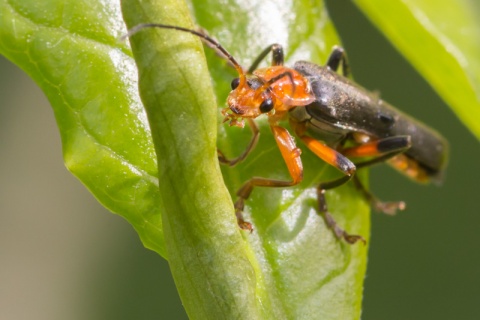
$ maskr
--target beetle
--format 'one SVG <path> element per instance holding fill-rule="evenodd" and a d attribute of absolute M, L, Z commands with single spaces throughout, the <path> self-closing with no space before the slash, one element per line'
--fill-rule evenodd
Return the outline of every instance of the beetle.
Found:
<path fill-rule="evenodd" d="M 363 196 L 376 210 L 389 214 L 405 208 L 405 202 L 382 202 L 365 188 L 355 174 L 356 170 L 382 162 L 386 162 L 414 181 L 425 183 L 432 181 L 441 181 L 447 163 L 448 143 L 439 133 L 398 110 L 379 98 L 378 94 L 370 92 L 349 79 L 349 67 L 345 52 L 341 47 L 335 46 L 324 67 L 305 61 L 297 61 L 292 68 L 284 66 L 284 53 L 281 45 L 273 44 L 264 49 L 246 72 L 232 55 L 214 39 L 202 32 L 177 26 L 152 23 L 138 25 L 130 30 L 126 36 L 131 36 L 143 28 L 171 29 L 192 34 L 200 38 L 224 56 L 238 72 L 238 77 L 231 82 L 232 90 L 227 99 L 227 107 L 222 110 L 225 122 L 232 126 L 244 127 L 245 120 L 252 130 L 252 137 L 245 151 L 237 158 L 229 159 L 219 150 L 218 157 L 222 164 L 233 166 L 244 160 L 255 147 L 259 138 L 259 130 L 254 120 L 261 115 L 266 115 L 275 140 L 288 169 L 291 180 L 278 180 L 260 177 L 253 177 L 245 182 L 236 193 L 238 198 L 234 205 L 238 223 L 241 229 L 253 231 L 252 225 L 243 218 L 244 204 L 255 187 L 287 187 L 296 185 L 303 180 L 303 169 L 300 150 L 290 132 L 278 123 L 287 118 L 292 129 L 305 146 L 321 159 L 341 172 L 343 176 L 334 180 L 320 183 L 317 188 L 318 211 L 336 237 L 352 244 L 365 241 L 361 235 L 351 234 L 339 227 L 328 210 L 324 192 L 352 180 Z M 271 66 L 264 68 L 257 67 L 271 53 Z M 350 158 L 367 159 L 354 162 Z M 341 65 L 342 75 L 337 72 Z"/>

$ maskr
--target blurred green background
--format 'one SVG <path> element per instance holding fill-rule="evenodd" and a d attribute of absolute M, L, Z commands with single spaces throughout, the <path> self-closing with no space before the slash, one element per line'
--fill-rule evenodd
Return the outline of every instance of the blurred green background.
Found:
<path fill-rule="evenodd" d="M 0 319 L 187 319 L 168 270 L 168 263 L 149 250 L 144 249 L 132 228 L 122 219 L 107 212 L 63 166 L 60 140 L 49 103 L 33 82 L 15 66 L 0 58 L 0 153 Z M 384 99 L 442 132 L 451 143 L 450 164 L 442 187 L 416 185 L 384 165 L 371 170 L 371 188 L 378 196 L 386 200 L 406 200 L 408 209 L 393 218 L 378 214 L 372 214 L 372 236 L 365 290 L 363 319 L 478 319 L 480 296 L 480 240 L 478 234 L 480 223 L 480 206 L 476 197 L 478 192 L 480 145 L 425 82 L 359 12 L 349 0 L 330 0 L 326 2 L 347 50 L 355 80 L 368 88 L 380 91 Z"/>

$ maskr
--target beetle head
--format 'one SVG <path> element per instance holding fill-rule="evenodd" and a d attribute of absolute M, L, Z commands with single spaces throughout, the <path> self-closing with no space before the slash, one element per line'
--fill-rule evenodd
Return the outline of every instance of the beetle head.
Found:
<path fill-rule="evenodd" d="M 274 112 L 275 98 L 271 93 L 270 88 L 264 88 L 264 82 L 259 77 L 251 75 L 247 77 L 241 73 L 239 78 L 235 78 L 232 82 L 232 90 L 228 97 L 227 101 L 228 107 L 222 110 L 222 113 L 225 117 L 224 122 L 230 121 L 230 125 L 242 127 L 244 126 L 243 118 L 255 118 L 262 114 Z"/>

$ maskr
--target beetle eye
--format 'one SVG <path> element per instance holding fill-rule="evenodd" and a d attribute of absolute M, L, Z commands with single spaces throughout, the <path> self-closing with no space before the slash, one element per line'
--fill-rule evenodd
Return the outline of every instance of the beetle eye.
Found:
<path fill-rule="evenodd" d="M 265 100 L 261 103 L 260 108 L 261 113 L 266 113 L 272 110 L 274 106 L 272 99 L 271 100 L 270 98 Z"/>
<path fill-rule="evenodd" d="M 234 90 L 239 86 L 240 80 L 239 78 L 236 78 L 232 80 L 231 85 L 232 90 Z"/>

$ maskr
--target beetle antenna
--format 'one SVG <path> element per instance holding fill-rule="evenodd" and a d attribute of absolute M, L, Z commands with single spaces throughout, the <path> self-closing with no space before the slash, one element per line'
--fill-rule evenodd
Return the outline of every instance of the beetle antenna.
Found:
<path fill-rule="evenodd" d="M 246 83 L 246 78 L 245 73 L 242 67 L 228 51 L 218 42 L 209 36 L 200 32 L 190 29 L 177 26 L 161 24 L 153 23 L 146 23 L 137 25 L 129 30 L 128 30 L 127 34 L 123 35 L 120 39 L 123 40 L 132 36 L 141 30 L 148 28 L 156 28 L 171 29 L 186 32 L 192 34 L 201 38 L 210 44 L 224 55 L 233 65 L 239 74 L 241 83 Z"/>

